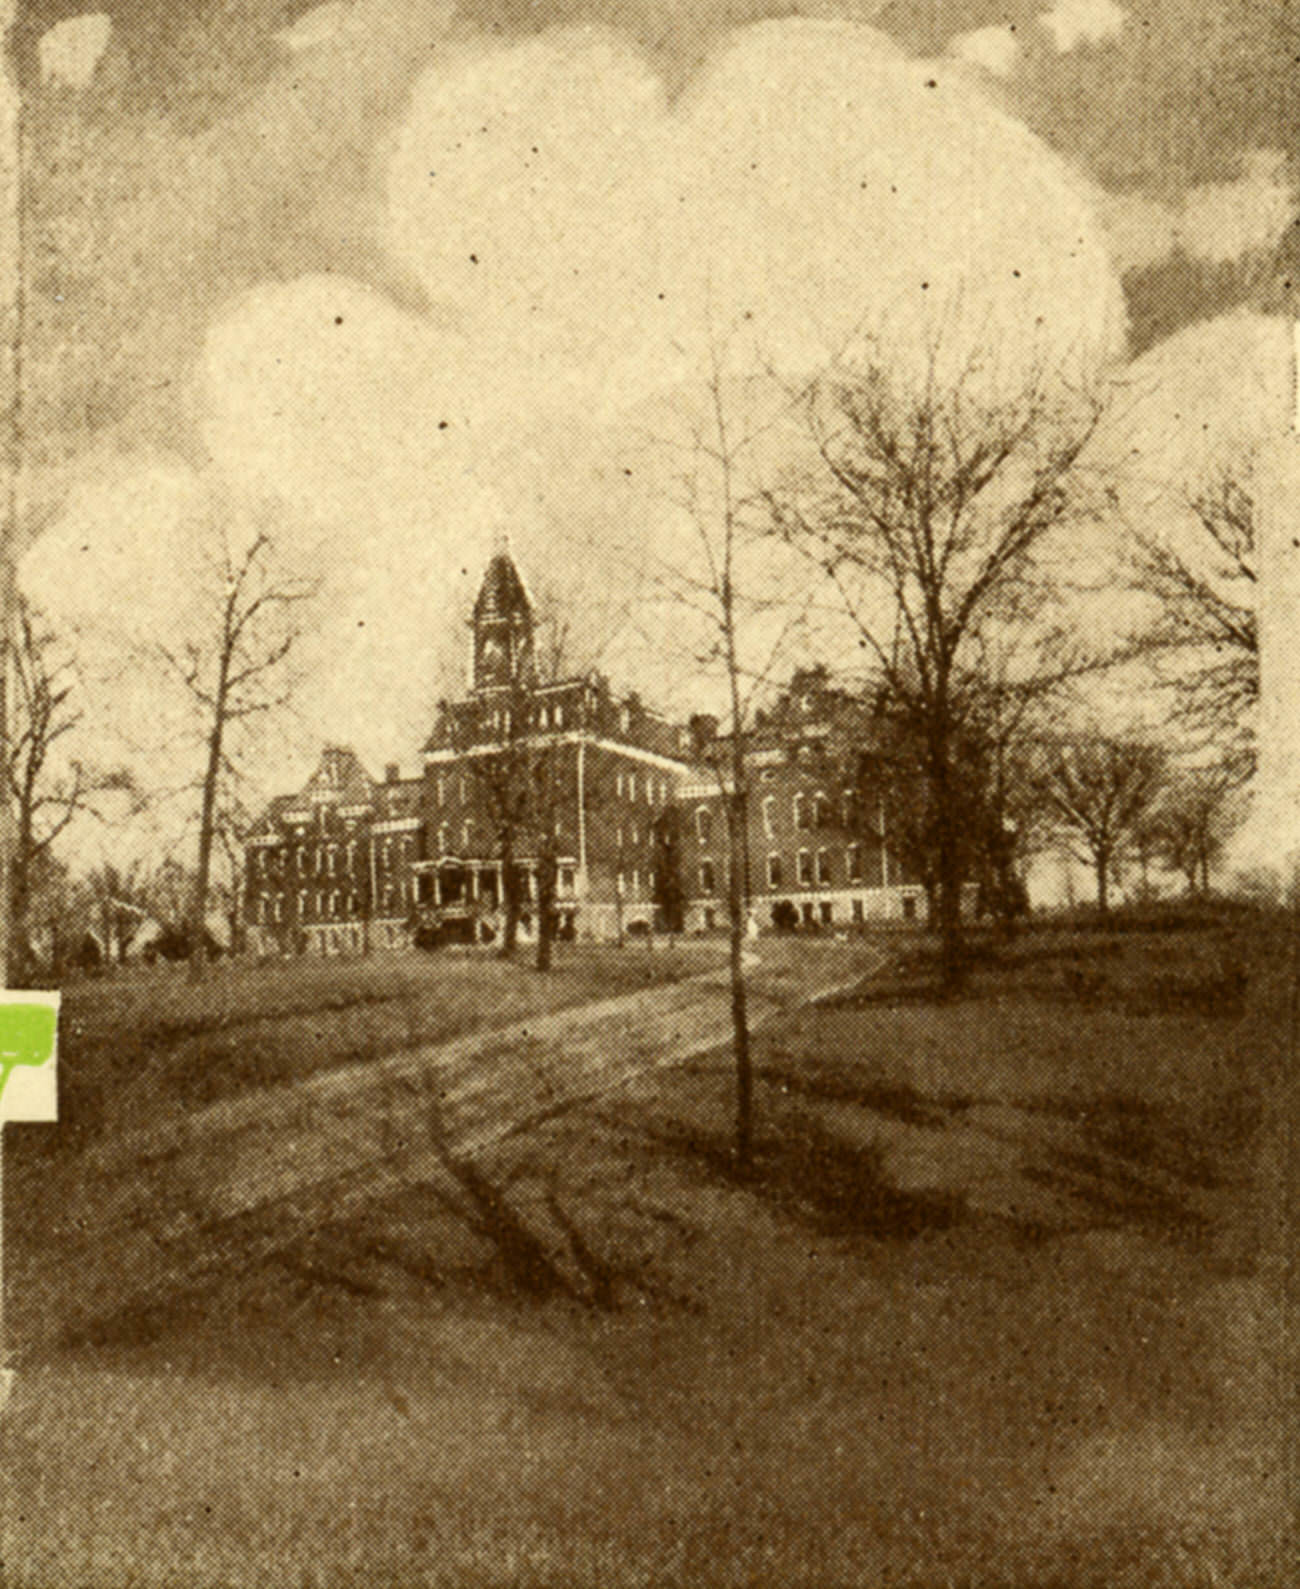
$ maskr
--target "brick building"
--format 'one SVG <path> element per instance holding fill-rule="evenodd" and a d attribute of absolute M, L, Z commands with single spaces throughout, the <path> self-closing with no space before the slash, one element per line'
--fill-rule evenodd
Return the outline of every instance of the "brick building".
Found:
<path fill-rule="evenodd" d="M 491 942 L 503 928 L 505 847 L 520 884 L 522 936 L 531 937 L 543 844 L 555 863 L 559 935 L 609 939 L 656 923 L 656 869 L 676 868 L 685 930 L 706 930 L 725 923 L 727 844 L 720 778 L 726 747 L 706 718 L 676 725 L 648 709 L 635 694 L 617 695 L 598 672 L 543 681 L 537 665 L 535 607 L 509 553 L 501 552 L 489 564 L 472 613 L 470 686 L 464 698 L 442 704 L 416 777 L 372 780 L 350 748 L 329 746 L 303 790 L 272 801 L 248 841 L 245 898 L 249 943 L 255 952 L 345 953 L 406 943 L 416 932 L 431 940 Z M 889 853 L 887 814 L 871 787 L 867 726 L 853 698 L 832 688 L 822 669 L 800 673 L 752 736 L 748 895 L 756 922 L 771 926 L 775 909 L 819 930 L 875 920 L 906 920 L 924 912 L 922 893 Z"/>

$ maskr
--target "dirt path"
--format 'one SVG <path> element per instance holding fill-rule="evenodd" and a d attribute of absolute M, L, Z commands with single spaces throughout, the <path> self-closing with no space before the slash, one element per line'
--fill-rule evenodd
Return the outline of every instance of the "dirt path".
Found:
<path fill-rule="evenodd" d="M 432 1173 L 439 1161 L 430 1126 L 436 1126 L 445 1151 L 469 1155 L 538 1119 L 644 1073 L 720 1046 L 731 1034 L 726 973 L 713 972 L 678 983 L 663 985 L 433 1047 L 408 1050 L 381 1061 L 322 1072 L 296 1085 L 230 1100 L 123 1135 L 90 1150 L 76 1166 L 75 1182 L 57 1190 L 61 1209 L 47 1245 L 29 1255 L 12 1284 L 23 1301 L 20 1350 L 57 1335 L 78 1335 L 127 1307 L 136 1308 L 260 1257 L 360 1204 Z M 825 995 L 832 987 L 798 989 L 787 968 L 780 966 L 750 991 L 750 1023 L 758 1029 L 790 1001 Z M 826 964 L 824 982 L 843 984 L 845 967 Z"/>

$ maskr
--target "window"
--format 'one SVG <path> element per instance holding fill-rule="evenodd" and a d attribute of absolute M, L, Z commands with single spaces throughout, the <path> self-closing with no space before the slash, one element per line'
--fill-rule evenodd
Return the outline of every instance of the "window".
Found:
<path fill-rule="evenodd" d="M 561 891 L 567 894 L 573 893 L 575 885 L 575 877 L 574 870 L 570 867 L 560 868 L 559 875 L 559 883 Z"/>
<path fill-rule="evenodd" d="M 253 850 L 250 857 L 250 875 L 256 878 L 259 874 L 261 869 L 261 856 L 259 851 Z"/>
<path fill-rule="evenodd" d="M 620 899 L 624 896 L 626 889 L 624 872 L 619 871 L 616 877 L 616 894 Z"/>
<path fill-rule="evenodd" d="M 902 902 L 903 914 L 904 919 L 908 921 L 912 921 L 916 919 L 916 898 L 913 894 L 904 897 Z"/>
<path fill-rule="evenodd" d="M 765 835 L 770 839 L 775 837 L 775 797 L 769 795 L 762 801 L 762 817 Z"/>
<path fill-rule="evenodd" d="M 298 901 L 297 906 L 299 919 L 306 919 L 308 912 L 308 896 L 305 890 L 298 891 Z"/>
<path fill-rule="evenodd" d="M 450 832 L 448 824 L 444 823 L 438 828 L 437 843 L 438 850 L 440 854 L 444 854 L 448 852 L 450 845 Z"/>
<path fill-rule="evenodd" d="M 833 907 L 831 901 L 823 901 L 820 906 L 820 915 L 822 924 L 828 926 L 832 924 L 833 920 Z"/>
<path fill-rule="evenodd" d="M 715 880 L 714 867 L 712 861 L 706 858 L 700 862 L 699 871 L 700 892 L 705 895 L 712 895 L 715 891 Z"/>
<path fill-rule="evenodd" d="M 636 847 L 639 843 L 639 834 L 637 826 L 633 824 L 630 829 L 630 847 Z"/>
<path fill-rule="evenodd" d="M 337 847 L 334 845 L 330 845 L 327 854 L 327 873 L 331 876 L 335 875 L 337 856 Z"/>
<path fill-rule="evenodd" d="M 696 812 L 696 825 L 699 844 L 707 845 L 711 839 L 711 810 L 706 806 L 700 806 Z"/>
<path fill-rule="evenodd" d="M 639 869 L 633 868 L 631 875 L 632 898 L 639 898 L 640 894 L 640 873 Z"/>
<path fill-rule="evenodd" d="M 799 850 L 797 859 L 798 881 L 801 886 L 811 886 L 813 882 L 813 869 L 811 852 L 807 850 Z"/>
<path fill-rule="evenodd" d="M 472 842 L 473 824 L 471 819 L 466 819 L 462 825 L 462 849 L 465 854 L 468 854 L 472 846 Z"/>
<path fill-rule="evenodd" d="M 855 843 L 848 846 L 846 854 L 846 865 L 848 881 L 852 883 L 861 882 L 863 877 L 861 845 Z"/>
<path fill-rule="evenodd" d="M 767 879 L 769 888 L 775 890 L 782 886 L 782 863 L 780 854 L 773 853 L 768 856 L 767 863 Z"/>
<path fill-rule="evenodd" d="M 636 797 L 636 776 L 634 772 L 629 772 L 627 780 L 627 796 L 630 801 L 635 801 Z"/>
<path fill-rule="evenodd" d="M 382 844 L 381 851 L 381 861 L 382 867 L 386 870 L 390 869 L 392 857 L 392 843 L 390 838 L 385 837 Z"/>
<path fill-rule="evenodd" d="M 282 901 L 281 897 L 277 896 L 274 901 L 274 919 L 276 923 L 280 923 L 282 919 Z"/>
<path fill-rule="evenodd" d="M 624 844 L 624 832 L 621 825 L 616 828 L 616 848 L 621 851 Z"/>
<path fill-rule="evenodd" d="M 538 718 L 539 726 L 542 730 L 546 730 L 549 725 L 549 710 L 544 704 L 539 710 Z"/>
<path fill-rule="evenodd" d="M 437 803 L 440 807 L 445 803 L 446 791 L 446 781 L 445 776 L 440 774 L 437 778 L 437 784 L 436 793 Z"/>
<path fill-rule="evenodd" d="M 616 797 L 622 800 L 624 793 L 624 779 L 623 774 L 620 770 L 616 776 Z"/>
<path fill-rule="evenodd" d="M 797 829 L 808 829 L 811 825 L 811 816 L 808 803 L 804 794 L 800 792 L 795 795 L 793 801 L 793 816 L 794 824 Z"/>
<path fill-rule="evenodd" d="M 802 905 L 802 913 L 804 924 L 809 927 L 815 926 L 815 914 L 813 904 L 809 902 Z"/>
<path fill-rule="evenodd" d="M 858 925 L 862 924 L 864 920 L 864 907 L 862 899 L 856 897 L 852 902 L 852 919 L 854 923 Z"/>
<path fill-rule="evenodd" d="M 819 885 L 830 885 L 832 878 L 832 873 L 830 853 L 827 849 L 820 849 L 817 856 L 817 876 Z"/>
<path fill-rule="evenodd" d="M 346 868 L 350 875 L 355 869 L 357 844 L 356 841 L 349 841 L 346 848 Z"/>
<path fill-rule="evenodd" d="M 818 791 L 814 798 L 815 824 L 819 829 L 832 826 L 834 821 L 832 804 L 824 792 Z"/>
<path fill-rule="evenodd" d="M 857 804 L 855 796 L 851 789 L 846 789 L 842 792 L 841 803 L 841 822 L 843 827 L 850 830 L 857 825 Z"/>
<path fill-rule="evenodd" d="M 557 730 L 563 727 L 563 707 L 562 703 L 557 703 L 554 709 L 554 725 Z"/>

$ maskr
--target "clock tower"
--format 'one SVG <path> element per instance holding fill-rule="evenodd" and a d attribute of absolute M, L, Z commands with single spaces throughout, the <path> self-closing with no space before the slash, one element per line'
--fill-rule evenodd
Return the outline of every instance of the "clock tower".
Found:
<path fill-rule="evenodd" d="M 528 675 L 532 670 L 535 617 L 532 601 L 509 551 L 504 549 L 495 554 L 488 566 L 475 603 L 471 624 L 473 639 L 473 689 L 478 692 L 504 688 Z"/>

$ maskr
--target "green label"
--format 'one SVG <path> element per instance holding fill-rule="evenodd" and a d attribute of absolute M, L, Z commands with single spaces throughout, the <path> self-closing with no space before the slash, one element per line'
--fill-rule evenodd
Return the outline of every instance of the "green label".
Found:
<path fill-rule="evenodd" d="M 18 1003 L 0 1003 L 0 1096 L 2 1096 L 12 1070 L 18 1066 L 40 1067 L 47 1063 L 54 1052 L 57 1021 L 57 1009 L 47 1004 L 22 1002 Z"/>

